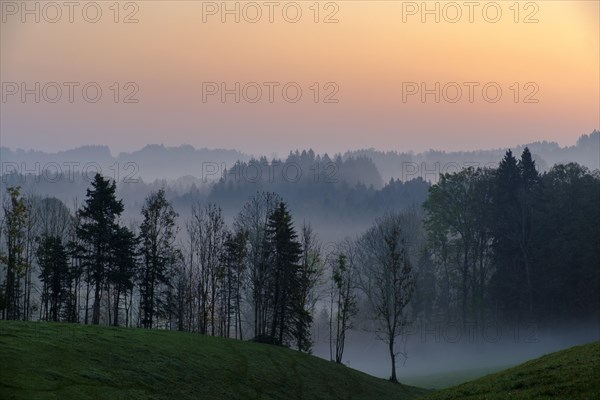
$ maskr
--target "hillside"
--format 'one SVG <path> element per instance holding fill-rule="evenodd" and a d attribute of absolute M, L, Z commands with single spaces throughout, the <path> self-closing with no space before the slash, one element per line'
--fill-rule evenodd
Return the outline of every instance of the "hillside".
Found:
<path fill-rule="evenodd" d="M 544 356 L 507 370 L 447 389 L 429 393 L 423 389 L 402 385 L 395 385 L 352 369 L 288 349 L 259 344 L 170 331 L 96 327 L 72 324 L 32 323 L 0 321 L 0 399 L 265 399 L 406 399 L 441 400 L 510 399 L 600 399 L 600 342 L 579 346 Z M 433 382 L 418 382 L 431 387 Z"/>
<path fill-rule="evenodd" d="M 112 399 L 265 399 L 358 399 L 413 399 L 426 392 L 422 389 L 394 384 L 318 358 L 283 348 L 259 344 L 170 331 L 96 327 L 72 324 L 30 323 L 0 321 L 0 399 Z"/>
<path fill-rule="evenodd" d="M 427 400 L 484 400 L 503 400 L 508 398 L 512 400 L 531 399 L 576 399 L 587 400 L 600 398 L 600 342 L 595 342 L 590 344 L 574 347 L 538 358 L 507 370 L 447 389 L 431 393 L 422 399 Z"/>

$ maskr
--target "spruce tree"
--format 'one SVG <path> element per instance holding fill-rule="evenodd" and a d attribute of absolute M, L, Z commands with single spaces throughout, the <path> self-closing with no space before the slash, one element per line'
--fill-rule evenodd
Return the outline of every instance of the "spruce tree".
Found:
<path fill-rule="evenodd" d="M 44 310 L 45 320 L 56 321 L 60 321 L 61 312 L 63 305 L 68 305 L 71 276 L 69 268 L 67 252 L 60 238 L 55 236 L 42 236 L 39 241 L 39 246 L 37 252 L 38 261 L 41 273 L 39 277 L 43 284 L 42 295 L 42 303 Z"/>
<path fill-rule="evenodd" d="M 83 243 L 83 262 L 88 271 L 88 284 L 94 284 L 94 297 L 92 317 L 92 324 L 100 324 L 100 307 L 103 287 L 106 283 L 107 275 L 113 259 L 113 252 L 114 238 L 119 229 L 117 221 L 124 209 L 122 201 L 116 199 L 116 183 L 97 174 L 96 174 L 90 188 L 87 191 L 85 204 L 79 212 L 82 223 L 77 229 L 77 234 Z M 86 307 L 86 315 L 85 322 L 87 323 L 88 312 Z"/>
<path fill-rule="evenodd" d="M 281 345 L 287 344 L 293 334 L 294 318 L 305 318 L 299 313 L 303 312 L 297 307 L 298 295 L 301 286 L 299 262 L 301 253 L 301 246 L 298 240 L 298 236 L 293 226 L 292 218 L 284 201 L 280 203 L 271 215 L 267 224 L 267 235 L 270 263 L 269 286 L 271 316 L 270 339 L 275 343 Z"/>

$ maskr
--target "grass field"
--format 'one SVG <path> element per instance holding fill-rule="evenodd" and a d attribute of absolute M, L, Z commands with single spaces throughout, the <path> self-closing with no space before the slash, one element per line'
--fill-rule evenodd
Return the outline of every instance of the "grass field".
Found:
<path fill-rule="evenodd" d="M 0 399 L 55 399 L 59 400 L 78 399 L 203 399 L 279 399 L 283 400 L 312 399 L 415 399 L 426 392 L 422 389 L 394 384 L 328 361 L 287 349 L 272 346 L 170 331 L 96 327 L 72 324 L 32 323 L 0 321 Z"/>
<path fill-rule="evenodd" d="M 97 327 L 72 324 L 32 323 L 0 321 L 0 399 L 112 399 L 265 399 L 292 400 L 296 399 L 385 400 L 389 399 L 460 400 L 580 399 L 584 400 L 600 399 L 600 342 L 575 347 L 539 358 L 509 369 L 450 388 L 432 392 L 412 386 L 398 385 L 322 359 L 280 347 L 169 331 Z M 413 378 L 408 383 L 428 387 L 447 385 L 451 381 L 486 372 L 459 370 L 454 373 Z"/>
<path fill-rule="evenodd" d="M 544 399 L 587 400 L 600 399 L 600 342 L 595 342 L 590 344 L 574 347 L 538 358 L 512 368 L 448 389 L 433 392 L 425 396 L 423 400 L 505 400 Z"/>

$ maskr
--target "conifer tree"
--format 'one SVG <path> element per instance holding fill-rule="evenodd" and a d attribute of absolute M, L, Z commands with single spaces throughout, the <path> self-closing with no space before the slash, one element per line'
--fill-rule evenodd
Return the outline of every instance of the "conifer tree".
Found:
<path fill-rule="evenodd" d="M 118 231 L 118 219 L 124 209 L 122 201 L 116 199 L 116 183 L 97 174 L 96 174 L 90 188 L 87 191 L 84 207 L 79 212 L 81 223 L 77 229 L 77 233 L 83 244 L 83 256 L 84 264 L 88 271 L 88 285 L 94 285 L 94 294 L 92 318 L 92 324 L 100 324 L 100 308 L 102 296 L 102 291 L 107 281 L 107 275 L 113 261 L 113 254 L 114 238 Z M 88 311 L 86 306 L 86 315 L 85 322 L 88 323 Z"/>

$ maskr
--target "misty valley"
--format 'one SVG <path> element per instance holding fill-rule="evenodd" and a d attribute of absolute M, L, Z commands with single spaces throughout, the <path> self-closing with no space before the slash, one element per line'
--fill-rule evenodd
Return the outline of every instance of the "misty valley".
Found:
<path fill-rule="evenodd" d="M 0 400 L 585 400 L 600 398 L 600 0 L 424 1 L 278 1 L 124 0 L 98 1 L 0 0 Z"/>
<path fill-rule="evenodd" d="M 383 154 L 373 158 L 364 153 L 329 156 L 307 151 L 291 152 L 285 160 L 258 158 L 215 163 L 198 171 L 218 178 L 187 176 L 149 181 L 73 170 L 70 174 L 57 173 L 57 169 L 22 173 L 16 168 L 27 163 L 32 155 L 2 149 L 12 157 L 3 169 L 1 313 L 4 320 L 42 321 L 179 331 L 291 348 L 395 382 L 430 388 L 443 388 L 507 368 L 548 353 L 598 339 L 597 311 L 599 307 L 599 171 L 574 162 L 549 163 L 525 146 L 519 155 L 508 151 L 495 163 L 488 161 L 481 167 L 468 166 L 465 155 L 438 153 L 437 165 L 454 155 L 453 170 L 434 176 L 427 168 L 422 175 L 402 180 L 404 171 L 385 165 Z M 45 165 L 67 165 L 65 154 L 45 154 Z M 579 139 L 599 142 L 599 132 Z M 498 154 L 482 152 L 480 161 Z M 384 184 L 382 168 L 390 178 Z M 97 165 L 106 160 L 88 159 Z M 147 156 L 142 165 L 153 164 Z M 131 171 L 145 170 L 137 164 Z"/>

